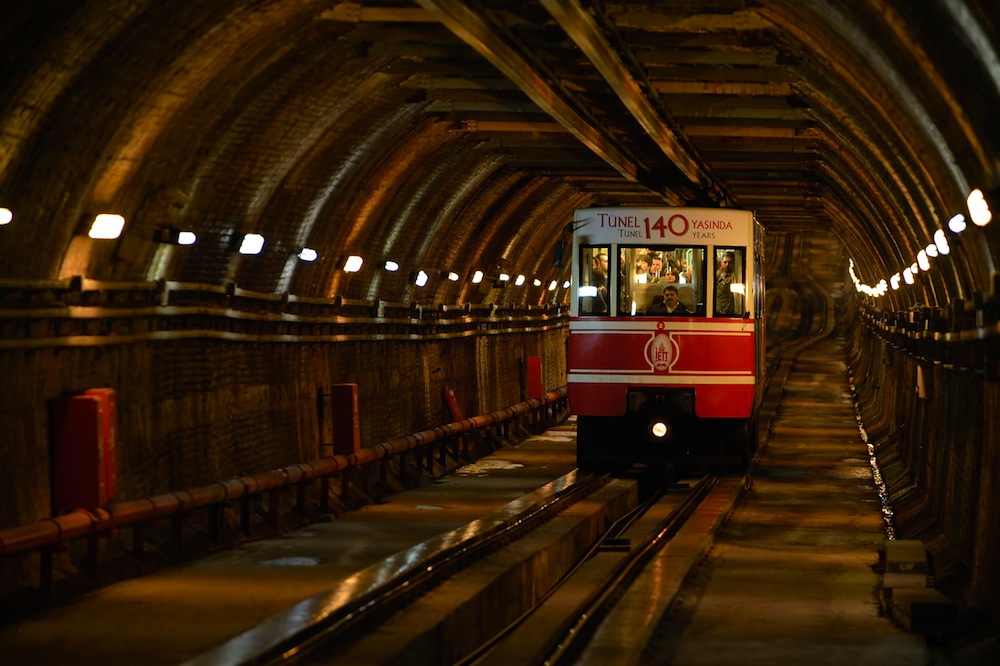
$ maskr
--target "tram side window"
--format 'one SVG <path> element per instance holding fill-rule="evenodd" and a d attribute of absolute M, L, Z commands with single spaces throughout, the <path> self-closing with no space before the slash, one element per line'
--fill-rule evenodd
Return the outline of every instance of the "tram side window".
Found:
<path fill-rule="evenodd" d="M 619 301 L 619 314 L 624 315 L 650 316 L 677 315 L 705 316 L 705 269 L 707 249 L 702 246 L 660 246 L 621 247 L 622 295 Z M 666 293 L 668 286 L 674 294 L 668 297 Z"/>
<path fill-rule="evenodd" d="M 580 250 L 579 283 L 578 289 L 579 303 L 579 314 L 584 315 L 598 315 L 607 314 L 609 301 L 607 280 L 608 272 L 608 259 L 610 248 L 606 246 L 581 246 Z"/>
<path fill-rule="evenodd" d="M 715 252 L 715 280 L 714 307 L 716 316 L 742 316 L 745 311 L 746 282 L 745 255 L 744 247 L 724 248 L 716 247 Z"/>

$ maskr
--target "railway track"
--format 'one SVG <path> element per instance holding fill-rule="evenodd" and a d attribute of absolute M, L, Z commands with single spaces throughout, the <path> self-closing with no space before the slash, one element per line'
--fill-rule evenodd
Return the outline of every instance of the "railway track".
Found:
<path fill-rule="evenodd" d="M 671 544 L 696 515 L 703 519 L 707 497 L 716 515 L 709 523 L 719 523 L 726 505 L 731 507 L 739 481 L 709 477 L 647 491 L 640 479 L 592 475 L 576 477 L 574 473 L 512 503 L 502 510 L 404 553 L 396 574 L 387 580 L 366 582 L 362 572 L 355 584 L 306 600 L 271 620 L 187 662 L 191 666 L 230 664 L 317 664 L 350 663 L 408 664 L 475 663 L 567 663 L 588 649 L 581 637 L 596 635 L 601 629 L 595 620 L 614 617 L 613 607 L 629 597 L 629 587 L 641 579 L 643 568 L 661 557 L 685 560 Z M 685 557 L 692 566 L 702 555 L 692 551 Z M 678 569 L 675 589 L 687 573 Z"/>
<path fill-rule="evenodd" d="M 733 477 L 707 476 L 676 485 L 650 501 L 639 517 L 620 531 L 613 530 L 563 582 L 519 621 L 466 663 L 487 665 L 530 664 L 610 663 L 621 659 L 643 645 L 649 637 L 642 636 L 647 624 L 644 617 L 637 623 L 634 610 L 641 607 L 643 615 L 665 613 L 683 580 L 709 547 L 712 533 L 724 520 L 736 496 L 740 481 Z"/>

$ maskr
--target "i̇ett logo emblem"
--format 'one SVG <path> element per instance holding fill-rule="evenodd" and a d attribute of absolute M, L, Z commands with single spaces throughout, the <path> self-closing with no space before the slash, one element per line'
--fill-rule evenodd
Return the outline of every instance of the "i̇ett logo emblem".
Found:
<path fill-rule="evenodd" d="M 670 367 L 676 360 L 677 352 L 676 348 L 676 343 L 667 333 L 663 332 L 662 326 L 658 326 L 659 332 L 652 334 L 651 338 L 646 344 L 644 351 L 645 358 L 652 368 L 657 372 L 663 372 L 668 371 Z"/>

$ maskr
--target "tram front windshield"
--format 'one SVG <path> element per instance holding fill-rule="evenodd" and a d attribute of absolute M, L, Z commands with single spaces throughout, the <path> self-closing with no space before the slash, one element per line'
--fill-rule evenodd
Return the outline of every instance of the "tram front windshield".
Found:
<path fill-rule="evenodd" d="M 618 315 L 659 316 L 669 314 L 704 316 L 706 309 L 706 248 L 702 246 L 652 246 L 632 247 L 620 246 L 619 254 L 620 297 L 618 303 Z"/>
<path fill-rule="evenodd" d="M 581 246 L 579 257 L 579 315 L 608 315 L 613 307 L 616 316 L 654 316 L 675 315 L 723 317 L 742 317 L 746 308 L 746 253 L 744 247 L 668 246 Z"/>

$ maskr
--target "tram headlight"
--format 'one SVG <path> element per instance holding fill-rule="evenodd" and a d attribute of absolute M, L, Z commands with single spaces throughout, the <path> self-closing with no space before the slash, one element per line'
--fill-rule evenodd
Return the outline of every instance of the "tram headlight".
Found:
<path fill-rule="evenodd" d="M 651 434 L 656 438 L 661 439 L 665 438 L 669 432 L 669 427 L 665 421 L 656 421 L 651 425 L 650 430 Z"/>

